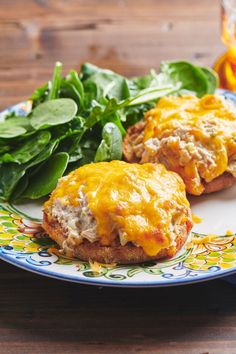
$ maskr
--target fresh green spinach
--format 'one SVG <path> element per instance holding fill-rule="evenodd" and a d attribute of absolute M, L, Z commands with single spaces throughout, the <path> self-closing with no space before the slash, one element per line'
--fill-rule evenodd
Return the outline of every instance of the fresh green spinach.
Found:
<path fill-rule="evenodd" d="M 28 186 L 21 196 L 21 198 L 37 199 L 42 197 L 46 195 L 52 191 L 56 186 L 59 178 L 62 176 L 66 169 L 69 160 L 69 156 L 66 152 L 62 152 L 54 155 L 44 163 L 42 164 L 40 169 L 37 174 L 32 177 L 29 181 Z"/>
<path fill-rule="evenodd" d="M 25 143 L 15 150 L 14 150 L 9 153 L 5 153 L 1 158 L 0 156 L 0 161 L 5 163 L 14 162 L 19 164 L 23 164 L 31 160 L 41 152 L 46 146 L 49 142 L 50 141 L 51 135 L 49 131 L 40 131 L 35 135 L 31 138 L 27 140 L 26 141 Z"/>
<path fill-rule="evenodd" d="M 49 100 L 53 100 L 57 98 L 58 98 L 60 86 L 61 84 L 61 79 L 62 63 L 58 62 L 56 62 L 54 70 L 53 75 L 52 81 L 50 81 L 48 86 L 49 90 L 49 93 L 47 99 Z"/>
<path fill-rule="evenodd" d="M 106 161 L 116 160 L 120 160 L 122 156 L 122 137 L 121 133 L 119 129 L 115 124 L 110 122 L 105 125 L 102 132 L 102 140 L 97 150 L 95 157 L 95 162 Z"/>
<path fill-rule="evenodd" d="M 0 138 L 6 138 L 8 139 L 17 137 L 22 135 L 33 129 L 28 118 L 24 117 L 15 116 L 4 121 L 0 122 Z"/>
<path fill-rule="evenodd" d="M 207 81 L 206 77 L 200 68 L 196 66 L 191 63 L 184 61 L 171 61 L 169 62 L 164 62 L 161 66 L 161 70 L 168 79 L 174 83 L 180 83 L 181 87 L 179 88 L 194 92 L 199 98 L 208 92 L 208 88 Z"/>
<path fill-rule="evenodd" d="M 206 67 L 201 67 L 201 69 L 206 78 L 207 82 L 207 84 L 208 88 L 207 93 L 212 94 L 214 93 L 219 84 L 219 80 L 218 76 L 214 70 L 210 68 Z"/>
<path fill-rule="evenodd" d="M 9 200 L 13 190 L 21 178 L 24 176 L 25 172 L 25 166 L 14 163 L 9 163 L 11 164 L 4 164 L 0 165 L 0 198 L 4 200 Z"/>
<path fill-rule="evenodd" d="M 68 98 L 59 98 L 61 99 L 56 99 L 44 102 L 38 105 L 33 111 L 30 120 L 32 127 L 37 130 L 48 128 L 52 126 L 59 125 L 69 122 L 75 117 L 77 110 L 77 105 L 72 99 Z"/>

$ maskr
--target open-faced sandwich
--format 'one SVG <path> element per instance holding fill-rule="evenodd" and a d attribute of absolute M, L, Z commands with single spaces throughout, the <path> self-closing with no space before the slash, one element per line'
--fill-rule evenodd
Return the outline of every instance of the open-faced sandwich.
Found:
<path fill-rule="evenodd" d="M 174 96 L 162 97 L 154 108 L 147 112 L 144 120 L 130 127 L 123 142 L 123 151 L 126 161 L 131 162 L 147 163 L 148 162 L 164 164 L 166 168 L 179 174 L 183 179 L 188 193 L 195 195 L 217 191 L 232 185 L 236 180 L 236 108 L 221 96 L 215 95 L 206 95 L 200 99 L 195 96 L 184 96 L 180 97 Z"/>
<path fill-rule="evenodd" d="M 60 180 L 57 186 L 44 206 L 44 218 L 43 225 L 47 233 L 60 245 L 62 252 L 68 256 L 105 263 L 134 263 L 174 256 L 184 243 L 192 227 L 192 222 L 189 204 L 186 198 L 184 182 L 177 174 L 169 171 L 161 164 L 130 164 L 120 161 L 113 161 L 90 164 L 79 168 Z"/>

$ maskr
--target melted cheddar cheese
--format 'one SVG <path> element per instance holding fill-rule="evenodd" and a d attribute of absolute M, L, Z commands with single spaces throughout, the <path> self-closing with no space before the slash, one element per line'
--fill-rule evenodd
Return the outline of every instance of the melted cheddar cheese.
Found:
<path fill-rule="evenodd" d="M 216 95 L 207 95 L 200 99 L 194 96 L 170 97 L 162 97 L 155 108 L 146 113 L 145 118 L 146 122 L 144 134 L 144 144 L 148 158 L 144 158 L 142 162 L 151 161 L 150 156 L 156 156 L 155 162 L 161 162 L 169 169 L 174 171 L 181 175 L 185 182 L 187 191 L 192 194 L 198 195 L 202 193 L 204 189 L 204 181 L 208 183 L 226 171 L 236 175 L 236 112 L 234 107 L 221 97 Z"/>
<path fill-rule="evenodd" d="M 197 215 L 192 213 L 192 220 L 194 224 L 200 224 L 202 222 L 202 218 L 198 216 Z"/>
<path fill-rule="evenodd" d="M 192 225 L 189 206 L 185 193 L 185 186 L 181 179 L 177 174 L 167 171 L 164 166 L 158 164 L 154 165 L 149 163 L 141 165 L 137 164 L 130 164 L 120 161 L 114 161 L 110 162 L 104 162 L 85 165 L 74 171 L 59 181 L 57 188 L 53 191 L 49 201 L 46 202 L 45 208 L 49 209 L 59 198 L 64 203 L 77 208 L 80 202 L 79 194 L 82 192 L 88 203 L 88 206 L 96 220 L 97 225 L 96 232 L 99 237 L 99 242 L 103 245 L 111 245 L 120 236 L 128 242 L 133 242 L 136 246 L 141 246 L 148 255 L 156 255 L 161 249 L 174 246 L 176 234 L 174 228 L 176 224 L 186 226 L 188 232 Z"/>

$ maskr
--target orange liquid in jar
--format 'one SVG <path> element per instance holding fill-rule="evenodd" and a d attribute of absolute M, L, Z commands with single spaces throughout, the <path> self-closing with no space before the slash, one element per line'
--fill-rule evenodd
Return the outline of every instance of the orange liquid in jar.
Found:
<path fill-rule="evenodd" d="M 221 20 L 222 28 L 221 33 L 221 37 L 222 41 L 228 48 L 227 52 L 219 57 L 214 66 L 215 71 L 218 73 L 220 81 L 220 87 L 234 91 L 236 91 L 236 12 L 227 12 L 222 5 Z"/>

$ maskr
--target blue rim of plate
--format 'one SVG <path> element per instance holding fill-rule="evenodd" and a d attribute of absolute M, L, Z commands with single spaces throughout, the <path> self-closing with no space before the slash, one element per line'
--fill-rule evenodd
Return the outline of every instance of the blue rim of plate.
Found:
<path fill-rule="evenodd" d="M 102 272 L 100 276 L 100 271 L 94 271 L 88 263 L 78 261 L 72 261 L 72 267 L 75 263 L 84 266 L 85 273 L 79 272 L 75 275 L 68 273 L 63 273 L 59 271 L 55 271 L 54 263 L 59 262 L 60 266 L 68 267 L 68 265 L 60 264 L 60 258 L 63 262 L 63 257 L 49 253 L 47 248 L 36 252 L 23 252 L 15 250 L 13 246 L 5 245 L 0 247 L 0 259 L 25 270 L 41 275 L 61 280 L 83 284 L 91 285 L 115 287 L 161 287 L 183 285 L 212 280 L 226 276 L 232 276 L 236 271 L 236 261 L 232 268 L 228 269 L 222 269 L 218 266 L 210 266 L 207 270 L 195 269 L 191 269 L 191 263 L 183 265 L 191 253 L 187 254 L 185 249 L 186 256 L 179 254 L 177 258 L 149 265 L 135 265 L 115 267 L 103 274 L 111 273 L 105 279 Z M 13 111 L 23 115 L 30 111 L 31 105 L 29 100 L 11 107 L 2 112 L 0 116 Z M 5 214 L 9 221 L 10 214 L 17 218 L 27 221 L 27 216 L 9 205 L 3 208 L 4 212 L 8 209 L 9 214 Z M 228 99 L 236 103 L 236 94 L 225 90 L 219 90 L 219 93 L 223 95 Z M 24 229 L 17 237 L 28 237 L 27 242 L 32 244 L 38 242 L 34 237 L 34 232 L 29 237 L 29 232 L 24 233 Z M 169 269 L 177 271 L 182 270 L 187 270 L 186 275 L 177 275 L 169 273 L 165 273 L 162 269 Z M 142 279 L 142 271 L 148 270 L 152 277 L 156 280 Z M 127 271 L 133 271 L 134 276 L 139 275 L 139 280 L 131 279 L 123 274 Z M 57 257 L 56 261 L 49 262 L 45 259 L 52 256 Z M 231 245 L 234 241 L 236 246 L 236 235 L 232 236 Z M 38 219 L 33 219 L 29 217 L 28 221 L 38 222 Z M 160 277 L 159 271 L 163 272 L 164 279 Z M 20 243 L 20 238 L 11 242 Z M 40 255 L 41 258 L 36 260 L 32 258 Z M 87 278 L 83 275 L 86 273 L 91 274 Z M 226 239 L 231 236 L 218 236 Z M 119 269 L 121 274 L 115 272 Z M 34 241 L 29 241 L 32 236 Z M 93 272 L 95 275 L 90 276 Z"/>
<path fill-rule="evenodd" d="M 231 276 L 236 273 L 236 267 L 230 271 L 226 270 L 213 275 L 208 273 L 208 277 L 205 273 L 203 276 L 198 276 L 197 279 L 191 278 L 193 279 L 177 280 L 179 279 L 163 282 L 163 283 L 152 281 L 154 282 L 123 282 L 123 283 L 115 281 L 109 282 L 108 280 L 107 282 L 100 280 L 95 280 L 91 278 L 88 280 L 76 277 L 70 276 L 64 276 L 60 273 L 50 271 L 50 272 L 45 271 L 44 269 L 38 270 L 38 268 L 29 265 L 25 266 L 16 261 L 13 260 L 9 257 L 3 257 L 0 254 L 0 259 L 3 260 L 24 270 L 26 270 L 39 275 L 43 275 L 47 277 L 59 280 L 81 284 L 88 285 L 103 286 L 110 287 L 137 288 L 160 287 L 168 287 L 173 286 L 193 284 L 213 280 L 226 276 Z"/>

